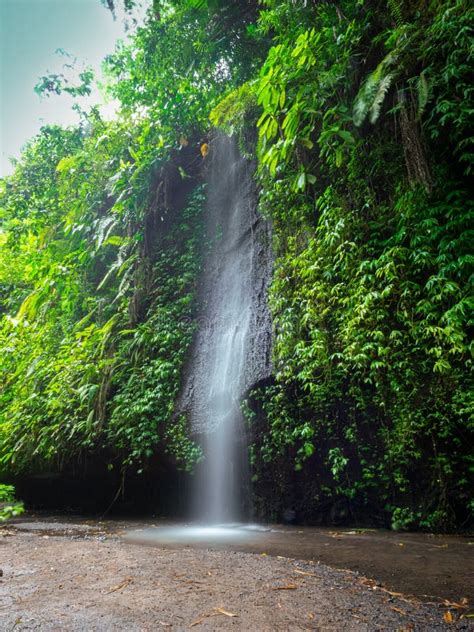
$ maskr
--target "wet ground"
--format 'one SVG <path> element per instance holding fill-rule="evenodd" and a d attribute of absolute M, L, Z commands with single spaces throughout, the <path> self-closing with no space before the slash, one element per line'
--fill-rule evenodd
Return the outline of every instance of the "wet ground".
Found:
<path fill-rule="evenodd" d="M 184 546 L 195 548 L 211 547 L 217 549 L 238 551 L 289 557 L 297 559 L 319 561 L 333 567 L 357 571 L 382 583 L 393 590 L 430 600 L 458 600 L 465 598 L 474 604 L 474 537 L 444 536 L 409 533 L 399 533 L 383 530 L 371 530 L 304 528 L 276 526 L 263 529 L 239 528 L 210 531 L 206 529 L 201 532 L 194 527 L 179 527 L 168 525 L 155 528 L 141 526 L 126 534 L 128 540 L 145 544 L 173 548 Z"/>
<path fill-rule="evenodd" d="M 15 528 L 45 534 L 63 534 L 72 537 L 103 537 L 120 536 L 131 542 L 166 548 L 209 548 L 287 557 L 324 563 L 332 567 L 353 570 L 382 583 L 389 588 L 424 599 L 441 601 L 445 599 L 456 601 L 466 597 L 474 606 L 474 536 L 452 536 L 365 529 L 332 529 L 305 527 L 269 526 L 253 528 L 239 528 L 210 532 L 206 529 L 202 534 L 184 525 L 148 520 L 86 520 L 80 518 L 32 515 L 17 521 Z"/>
<path fill-rule="evenodd" d="M 148 521 L 101 521 L 30 516 L 0 530 L 0 630 L 154 630 L 162 628 L 216 630 L 399 630 L 473 629 L 468 600 L 473 601 L 473 538 L 408 534 L 366 530 L 274 527 L 262 529 L 234 527 L 205 530 Z"/>

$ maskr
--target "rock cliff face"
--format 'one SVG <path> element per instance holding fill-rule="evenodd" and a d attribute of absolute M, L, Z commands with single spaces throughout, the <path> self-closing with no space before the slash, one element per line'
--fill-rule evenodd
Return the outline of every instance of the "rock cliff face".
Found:
<path fill-rule="evenodd" d="M 240 404 L 245 394 L 252 386 L 271 375 L 271 324 L 267 304 L 267 293 L 272 264 L 269 223 L 259 216 L 257 210 L 257 194 L 253 179 L 253 165 L 240 156 L 234 139 L 219 135 L 213 142 L 208 172 L 207 233 L 210 245 L 204 261 L 200 283 L 198 328 L 185 378 L 180 408 L 188 413 L 194 433 L 200 437 L 206 458 L 198 474 L 196 496 L 200 508 L 198 516 L 216 521 L 238 517 L 240 504 L 238 491 L 245 476 L 244 432 Z"/>

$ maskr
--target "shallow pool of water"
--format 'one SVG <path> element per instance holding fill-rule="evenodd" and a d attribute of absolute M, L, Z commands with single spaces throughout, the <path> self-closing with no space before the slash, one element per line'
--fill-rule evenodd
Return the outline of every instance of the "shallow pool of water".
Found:
<path fill-rule="evenodd" d="M 264 543 L 269 532 L 273 531 L 271 528 L 252 524 L 242 524 L 233 523 L 229 524 L 217 524 L 207 525 L 199 524 L 153 527 L 131 531 L 123 537 L 128 541 L 159 546 L 182 545 L 186 546 L 197 545 L 201 548 L 213 547 L 222 544 L 226 545 L 244 543 L 250 541 Z"/>

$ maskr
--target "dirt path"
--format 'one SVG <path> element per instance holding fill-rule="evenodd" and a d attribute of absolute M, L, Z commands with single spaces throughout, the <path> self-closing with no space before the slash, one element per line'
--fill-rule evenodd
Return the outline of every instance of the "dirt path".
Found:
<path fill-rule="evenodd" d="M 469 619 L 459 617 L 463 610 L 421 603 L 392 594 L 370 581 L 349 571 L 337 571 L 321 564 L 295 561 L 290 559 L 237 552 L 182 549 L 176 550 L 140 546 L 125 542 L 114 535 L 106 536 L 87 529 L 76 535 L 45 535 L 40 532 L 24 532 L 10 528 L 0 536 L 0 567 L 4 571 L 0 581 L 0 630 L 83 631 L 102 631 L 207 630 L 242 630 L 256 632 L 296 630 L 373 631 L 378 630 L 409 631 L 464 630 L 473 629 Z"/>

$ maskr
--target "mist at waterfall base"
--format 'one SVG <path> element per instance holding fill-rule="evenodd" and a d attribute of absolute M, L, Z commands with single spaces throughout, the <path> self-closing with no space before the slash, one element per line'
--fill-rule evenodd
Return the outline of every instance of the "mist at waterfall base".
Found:
<path fill-rule="evenodd" d="M 204 254 L 198 297 L 200 325 L 195 337 L 179 406 L 188 416 L 195 439 L 202 447 L 204 458 L 196 467 L 190 498 L 189 526 L 163 527 L 148 531 L 146 539 L 170 543 L 210 542 L 214 543 L 245 539 L 266 529 L 245 523 L 251 516 L 249 487 L 248 442 L 241 407 L 246 391 L 270 374 L 271 329 L 266 300 L 271 261 L 269 255 L 269 226 L 258 214 L 252 164 L 240 155 L 235 139 L 219 134 L 210 144 L 211 152 L 207 168 L 207 200 L 205 214 L 208 249 Z"/>

